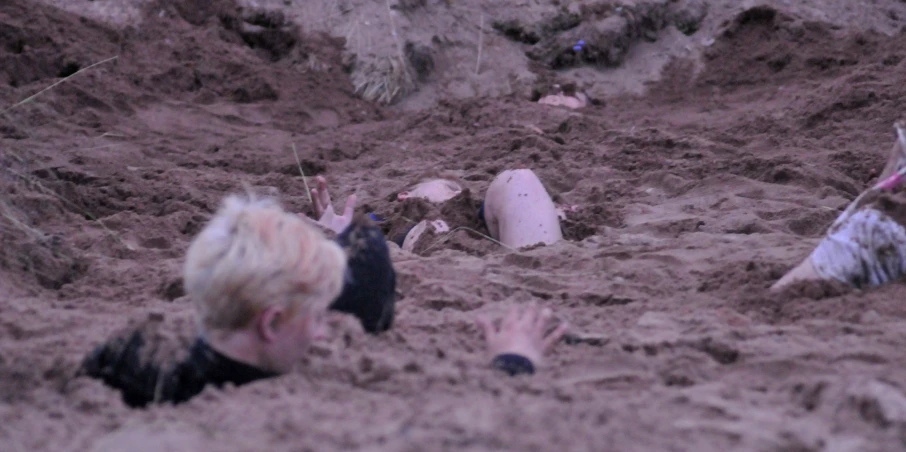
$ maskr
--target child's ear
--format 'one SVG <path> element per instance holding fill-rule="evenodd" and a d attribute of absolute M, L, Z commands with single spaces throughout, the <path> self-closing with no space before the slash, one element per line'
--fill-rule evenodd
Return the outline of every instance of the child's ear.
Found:
<path fill-rule="evenodd" d="M 402 191 L 404 192 L 400 192 L 397 196 L 398 200 L 402 200 L 400 201 L 407 199 L 409 196 L 409 192 L 407 191 Z"/>
<path fill-rule="evenodd" d="M 271 342 L 275 340 L 280 323 L 283 315 L 283 308 L 279 306 L 270 306 L 264 310 L 257 321 L 257 332 L 261 339 L 266 342 Z"/>

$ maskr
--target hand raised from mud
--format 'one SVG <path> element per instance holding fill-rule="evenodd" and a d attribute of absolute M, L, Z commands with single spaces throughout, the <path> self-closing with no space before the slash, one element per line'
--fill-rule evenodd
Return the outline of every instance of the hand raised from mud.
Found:
<path fill-rule="evenodd" d="M 339 234 L 351 224 L 356 202 L 356 195 L 350 195 L 347 199 L 345 208 L 342 215 L 337 215 L 332 204 L 325 178 L 318 176 L 316 180 L 317 187 L 311 189 L 311 195 L 314 206 L 314 213 L 318 223 Z"/>
<path fill-rule="evenodd" d="M 568 324 L 564 322 L 557 326 L 553 331 L 546 333 L 553 315 L 552 311 L 548 308 L 541 308 L 534 304 L 528 307 L 514 307 L 503 317 L 498 328 L 485 316 L 480 317 L 476 320 L 483 330 L 490 351 L 493 356 L 505 354 L 515 354 L 527 358 L 535 365 L 540 364 L 543 354 L 564 335 L 568 328 Z"/>

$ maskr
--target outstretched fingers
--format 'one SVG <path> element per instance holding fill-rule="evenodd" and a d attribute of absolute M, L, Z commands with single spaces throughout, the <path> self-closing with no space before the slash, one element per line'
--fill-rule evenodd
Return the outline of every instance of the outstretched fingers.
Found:
<path fill-rule="evenodd" d="M 569 328 L 569 324 L 564 321 L 543 339 L 543 350 L 547 350 L 551 347 L 562 338 Z"/>
<path fill-rule="evenodd" d="M 346 205 L 344 211 L 343 216 L 348 218 L 352 218 L 357 200 L 356 194 L 352 194 L 347 198 Z"/>
<path fill-rule="evenodd" d="M 323 196 L 327 194 L 326 180 L 321 176 L 317 176 L 315 179 L 315 187 L 311 188 L 310 192 L 313 205 L 314 214 L 316 218 L 320 218 L 326 210 L 327 204 L 322 201 Z"/>
<path fill-rule="evenodd" d="M 486 340 L 490 340 L 496 332 L 492 321 L 485 315 L 480 315 L 475 318 L 476 323 L 482 331 Z"/>
<path fill-rule="evenodd" d="M 547 307 L 539 309 L 533 323 L 533 329 L 543 335 L 543 333 L 550 321 L 553 315 L 553 313 L 551 309 Z"/>
<path fill-rule="evenodd" d="M 318 188 L 312 189 L 312 197 L 315 204 L 316 215 L 320 217 L 330 209 L 332 208 L 332 203 L 327 185 L 326 179 L 322 176 L 317 176 L 315 181 Z"/>
<path fill-rule="evenodd" d="M 539 316 L 539 307 L 537 302 L 532 302 L 527 309 L 525 309 L 520 317 L 520 322 L 524 328 L 531 330 L 535 329 Z"/>
<path fill-rule="evenodd" d="M 522 317 L 520 311 L 515 307 L 508 310 L 508 311 L 503 318 L 501 325 L 502 329 L 507 327 L 511 328 L 518 325 Z"/>

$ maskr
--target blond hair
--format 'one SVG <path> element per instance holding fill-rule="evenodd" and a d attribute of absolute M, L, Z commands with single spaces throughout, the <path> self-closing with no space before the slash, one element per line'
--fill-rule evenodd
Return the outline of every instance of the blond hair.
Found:
<path fill-rule="evenodd" d="M 273 200 L 256 198 L 250 195 L 246 198 L 235 196 L 227 197 L 214 217 L 194 240 L 187 253 L 184 269 L 185 290 L 195 303 L 200 322 L 205 328 L 232 330 L 244 328 L 263 310 L 272 305 L 283 304 L 293 311 L 300 308 L 327 307 L 341 292 L 346 264 L 345 254 L 337 244 L 327 239 L 321 231 L 300 217 L 286 212 Z"/>

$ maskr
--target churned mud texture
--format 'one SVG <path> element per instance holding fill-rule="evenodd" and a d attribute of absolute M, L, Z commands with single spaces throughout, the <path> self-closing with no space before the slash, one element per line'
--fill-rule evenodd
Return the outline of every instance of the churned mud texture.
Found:
<path fill-rule="evenodd" d="M 0 450 L 506 450 L 891 451 L 906 448 L 906 307 L 903 281 L 872 289 L 851 289 L 831 283 L 800 283 L 779 294 L 767 291 L 774 281 L 807 256 L 842 209 L 876 178 L 883 167 L 906 96 L 906 4 L 897 0 L 858 4 L 847 0 L 697 1 L 294 1 L 8 0 L 0 3 Z M 190 341 L 194 310 L 181 284 L 182 255 L 225 195 L 246 190 L 277 197 L 292 211 L 311 214 L 299 166 L 307 177 L 326 176 L 338 205 L 354 192 L 390 236 L 425 218 L 446 218 L 457 231 L 428 237 L 413 254 L 392 247 L 399 294 L 394 330 L 374 338 L 349 325 L 339 328 L 292 374 L 238 388 L 206 391 L 185 405 L 129 410 L 109 387 L 74 374 L 85 353 L 125 328 L 150 320 L 171 340 Z M 511 251 L 483 238 L 477 208 L 494 176 L 512 168 L 533 168 L 559 205 L 579 205 L 563 222 L 564 242 Z M 491 370 L 474 317 L 533 302 L 552 307 L 573 329 L 531 378 L 507 378 Z M 455 171 L 468 191 L 441 207 L 395 197 L 411 179 L 430 170 Z M 357 83 L 356 61 L 403 67 L 409 84 L 386 106 Z M 532 101 L 553 83 L 589 94 L 596 101 L 581 111 L 548 107 Z M 899 196 L 879 200 L 895 208 Z"/>

